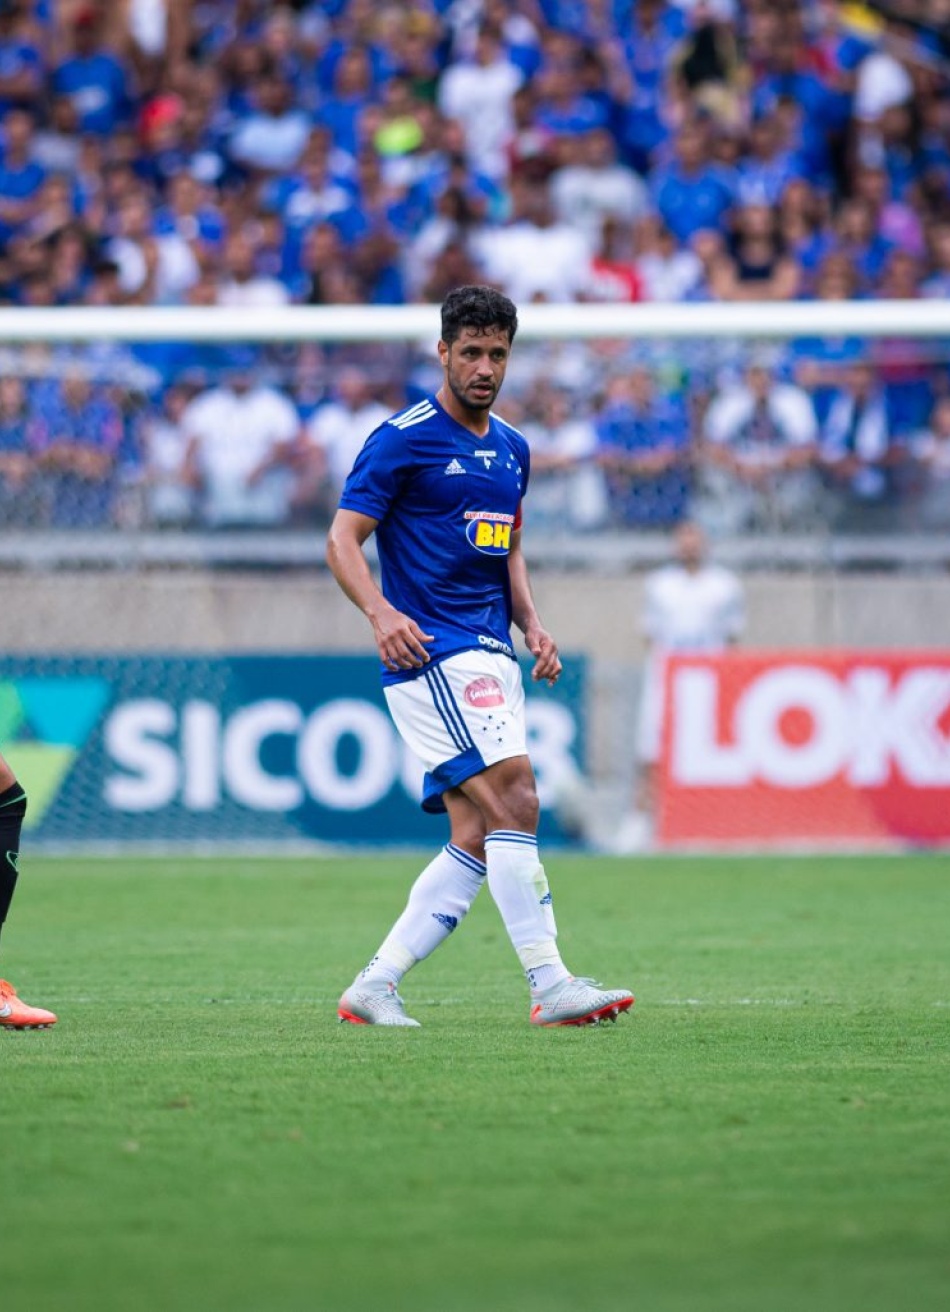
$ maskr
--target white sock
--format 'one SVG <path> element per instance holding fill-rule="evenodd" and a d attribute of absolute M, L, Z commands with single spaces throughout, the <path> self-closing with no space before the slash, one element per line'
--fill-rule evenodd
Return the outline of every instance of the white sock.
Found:
<path fill-rule="evenodd" d="M 485 881 L 486 865 L 449 842 L 420 874 L 411 889 L 406 907 L 375 955 L 358 977 L 358 981 L 383 981 L 397 984 L 411 967 L 429 955 L 457 926 L 467 913 Z"/>
<path fill-rule="evenodd" d="M 540 991 L 569 976 L 556 945 L 557 931 L 549 888 L 543 865 L 539 862 L 536 836 L 516 831 L 498 830 L 487 835 L 485 842 L 489 887 L 532 990 Z"/>

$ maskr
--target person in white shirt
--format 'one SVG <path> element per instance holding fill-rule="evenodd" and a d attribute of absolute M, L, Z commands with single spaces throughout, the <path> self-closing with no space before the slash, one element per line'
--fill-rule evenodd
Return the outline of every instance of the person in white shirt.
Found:
<path fill-rule="evenodd" d="M 642 284 L 644 300 L 662 302 L 674 302 L 686 300 L 698 291 L 703 280 L 704 270 L 702 261 L 694 249 L 680 249 L 674 235 L 657 214 L 647 213 L 635 222 L 633 229 L 635 256 L 634 264 Z"/>
<path fill-rule="evenodd" d="M 593 531 L 606 525 L 609 505 L 603 474 L 596 461 L 598 442 L 596 427 L 589 416 L 576 413 L 570 391 L 545 384 L 540 393 L 535 416 L 525 420 L 521 428 L 531 450 L 532 497 L 528 515 L 528 529 L 562 533 Z"/>
<path fill-rule="evenodd" d="M 225 275 L 218 282 L 216 298 L 219 305 L 235 307 L 263 307 L 284 305 L 290 302 L 290 292 L 286 285 L 278 279 L 257 273 L 255 267 L 255 247 L 244 233 L 239 231 L 232 234 L 226 244 L 224 254 Z"/>
<path fill-rule="evenodd" d="M 579 300 L 586 288 L 592 252 L 591 244 L 582 232 L 556 218 L 547 186 L 525 178 L 514 178 L 511 189 L 514 213 L 511 222 L 500 228 L 485 227 L 472 241 L 472 251 L 488 280 L 517 302 L 543 301 L 561 303 Z"/>
<path fill-rule="evenodd" d="M 646 214 L 650 205 L 647 186 L 636 171 L 618 160 L 616 142 L 609 130 L 597 128 L 573 137 L 564 137 L 563 149 L 568 152 L 568 162 L 556 169 L 551 179 L 551 193 L 554 209 L 559 219 L 581 231 L 592 246 L 600 240 L 604 219 L 614 219 L 629 225 Z"/>
<path fill-rule="evenodd" d="M 188 291 L 200 278 L 199 263 L 192 246 L 177 233 L 155 235 L 152 230 L 152 215 L 144 193 L 137 188 L 124 198 L 118 209 L 118 232 L 106 245 L 105 254 L 118 268 L 118 285 L 125 299 L 162 304 L 181 304 Z"/>
<path fill-rule="evenodd" d="M 658 775 L 665 710 L 664 688 L 667 657 L 677 653 L 717 653 L 738 642 L 745 625 L 745 604 L 743 583 L 734 572 L 709 560 L 707 538 L 695 522 L 683 522 L 674 533 L 675 560 L 646 575 L 641 623 L 648 652 L 642 678 L 636 737 L 637 776 L 633 811 L 623 818 L 617 832 L 615 850 L 622 853 L 636 850 L 648 841 L 658 803 Z"/>
<path fill-rule="evenodd" d="M 390 417 L 391 409 L 373 397 L 370 381 L 364 370 L 354 365 L 340 370 L 334 381 L 332 398 L 314 411 L 307 428 L 310 441 L 321 452 L 329 486 L 328 494 L 334 508 L 356 458 L 369 434 Z"/>
<path fill-rule="evenodd" d="M 242 365 L 227 373 L 222 384 L 198 395 L 186 408 L 179 422 L 189 441 L 185 464 L 187 480 L 200 496 L 202 524 L 211 528 L 277 526 L 286 525 L 313 479 L 313 461 L 295 407 L 280 392 L 268 386 L 254 384 L 250 369 Z"/>
<path fill-rule="evenodd" d="M 699 495 L 695 503 L 696 517 L 709 527 L 723 532 L 802 530 L 813 525 L 821 513 L 820 485 L 816 472 L 818 449 L 818 425 L 811 398 L 802 387 L 775 378 L 776 361 L 771 357 L 751 359 L 740 382 L 723 389 L 713 398 L 704 421 Z"/>
<path fill-rule="evenodd" d="M 514 123 L 512 98 L 524 80 L 521 70 L 507 59 L 498 34 L 489 27 L 484 27 L 478 34 L 474 61 L 451 64 L 440 79 L 437 96 L 439 109 L 444 116 L 459 121 L 464 132 L 466 155 L 473 168 L 495 178 L 504 176 L 506 169 L 505 148 L 512 134 Z"/>

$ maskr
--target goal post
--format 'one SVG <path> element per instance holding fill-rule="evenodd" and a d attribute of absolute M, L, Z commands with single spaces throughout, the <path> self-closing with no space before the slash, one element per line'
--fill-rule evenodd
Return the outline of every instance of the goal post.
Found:
<path fill-rule="evenodd" d="M 761 303 L 745 303 L 531 304 L 519 308 L 519 340 L 652 339 L 786 339 L 801 336 L 834 336 L 926 338 L 950 335 L 950 301 L 940 299 Z M 254 307 L 244 314 L 227 307 L 112 307 L 0 308 L 0 343 L 56 343 L 81 341 L 194 342 L 407 342 L 437 340 L 440 313 L 435 305 L 365 306 L 331 305 L 317 306 Z"/>

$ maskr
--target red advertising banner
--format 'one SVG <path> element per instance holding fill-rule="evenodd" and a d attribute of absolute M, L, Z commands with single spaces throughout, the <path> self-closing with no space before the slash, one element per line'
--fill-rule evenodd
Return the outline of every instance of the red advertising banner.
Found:
<path fill-rule="evenodd" d="M 742 651 L 716 656 L 671 656 L 665 672 L 665 707 L 656 838 L 664 845 L 756 845 L 831 842 L 858 846 L 909 843 L 935 845 L 950 842 L 950 652 Z"/>

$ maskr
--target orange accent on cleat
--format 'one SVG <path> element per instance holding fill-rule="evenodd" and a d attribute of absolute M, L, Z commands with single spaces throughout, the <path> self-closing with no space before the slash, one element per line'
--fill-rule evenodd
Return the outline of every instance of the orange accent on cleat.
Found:
<path fill-rule="evenodd" d="M 635 999 L 628 990 L 607 990 L 587 979 L 571 977 L 550 989 L 536 1001 L 529 1011 L 530 1024 L 547 1027 L 598 1025 L 603 1020 L 616 1021 L 618 1016 L 633 1006 Z"/>
<path fill-rule="evenodd" d="M 342 1007 L 338 1007 L 338 1017 L 340 1023 L 349 1023 L 363 1025 L 369 1025 L 371 1022 L 346 1010 Z"/>
<path fill-rule="evenodd" d="M 12 984 L 4 980 L 0 980 L 0 1029 L 38 1029 L 50 1027 L 57 1022 L 57 1016 L 49 1011 L 27 1005 L 18 997 Z"/>

